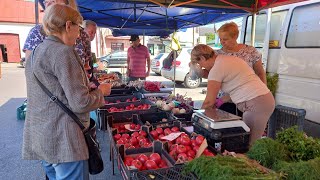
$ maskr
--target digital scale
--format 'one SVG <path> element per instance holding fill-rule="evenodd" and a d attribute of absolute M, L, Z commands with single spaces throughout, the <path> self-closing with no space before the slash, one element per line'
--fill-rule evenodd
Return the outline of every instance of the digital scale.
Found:
<path fill-rule="evenodd" d="M 250 128 L 241 120 L 241 117 L 232 114 L 219 109 L 213 109 L 209 111 L 201 110 L 194 110 L 194 112 L 192 116 L 192 121 L 196 123 L 196 124 L 209 131 L 231 128 L 241 128 L 245 130 L 246 132 L 250 132 Z"/>

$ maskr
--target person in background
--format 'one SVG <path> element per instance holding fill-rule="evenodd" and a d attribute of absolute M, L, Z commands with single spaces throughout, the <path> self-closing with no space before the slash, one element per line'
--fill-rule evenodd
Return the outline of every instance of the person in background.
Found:
<path fill-rule="evenodd" d="M 90 20 L 85 20 L 83 23 L 83 27 L 85 32 L 87 33 L 89 42 L 93 41 L 95 37 L 97 28 L 97 24 L 94 21 Z M 93 59 L 96 59 L 94 54 L 91 52 L 91 58 L 87 60 L 89 61 L 84 63 L 88 63 L 88 64 L 90 68 L 88 71 L 89 75 L 90 73 L 92 78 L 93 77 L 92 74 L 94 69 L 93 67 L 94 63 L 97 63 L 93 61 L 95 60 Z M 91 51 L 91 44 L 91 42 L 89 45 Z"/>
<path fill-rule="evenodd" d="M 73 46 L 79 34 L 82 18 L 79 12 L 67 5 L 63 4 L 55 4 L 48 7 L 43 18 L 43 28 L 48 36 L 39 44 L 28 58 L 26 62 L 26 69 L 25 73 L 26 77 L 28 106 L 23 136 L 22 158 L 28 160 L 41 160 L 44 169 L 49 179 L 89 179 L 88 165 L 87 162 L 89 156 L 88 149 L 82 130 L 76 122 L 57 104 L 45 93 L 38 83 L 35 77 L 54 95 L 72 111 L 75 113 L 87 129 L 90 125 L 89 112 L 104 105 L 103 91 L 99 89 L 90 90 L 89 82 L 80 59 Z"/>
<path fill-rule="evenodd" d="M 255 47 L 244 44 L 238 44 L 237 39 L 239 35 L 239 32 L 237 24 L 233 22 L 227 23 L 221 26 L 217 31 L 223 48 L 215 51 L 218 54 L 233 56 L 239 57 L 247 63 L 254 71 L 263 83 L 267 84 L 266 78 L 266 74 L 262 64 L 262 58 L 261 53 L 259 53 Z M 241 115 L 241 111 L 239 111 L 234 103 L 232 103 L 229 95 L 222 92 L 221 91 L 218 97 L 217 104 L 219 108 L 228 112 L 242 116 Z"/>
<path fill-rule="evenodd" d="M 42 24 L 38 24 L 30 30 L 28 35 L 24 44 L 23 50 L 25 53 L 25 58 L 27 59 L 33 49 L 39 45 L 46 37 Z M 81 28 L 80 30 L 80 34 L 75 44 L 75 48 L 83 63 L 87 61 L 91 58 L 91 49 L 90 44 L 89 37 L 85 31 Z M 60 3 L 68 5 L 78 11 L 77 6 L 77 5 L 75 0 L 44 0 L 45 9 L 46 9 L 51 5 L 58 3 Z"/>
<path fill-rule="evenodd" d="M 224 92 L 230 94 L 231 99 L 239 108 L 243 114 L 242 119 L 247 124 L 251 131 L 250 138 L 250 146 L 257 139 L 261 138 L 266 126 L 267 122 L 275 107 L 275 103 L 273 95 L 267 87 L 255 73 L 252 68 L 249 67 L 246 62 L 235 56 L 221 55 L 216 54 L 213 49 L 206 45 L 202 44 L 195 46 L 191 52 L 191 63 L 197 64 L 208 72 L 208 84 L 206 97 L 201 108 L 209 111 L 215 108 L 216 98 L 220 89 Z"/>
<path fill-rule="evenodd" d="M 132 46 L 128 48 L 127 63 L 128 67 L 127 68 L 127 74 L 129 78 L 129 81 L 134 81 L 139 79 L 144 80 L 145 80 L 148 75 L 149 77 L 150 71 L 150 55 L 147 47 L 143 45 L 140 44 L 140 40 L 138 35 L 131 35 L 130 40 L 132 42 Z M 146 69 L 146 63 L 147 65 L 147 72 Z"/>

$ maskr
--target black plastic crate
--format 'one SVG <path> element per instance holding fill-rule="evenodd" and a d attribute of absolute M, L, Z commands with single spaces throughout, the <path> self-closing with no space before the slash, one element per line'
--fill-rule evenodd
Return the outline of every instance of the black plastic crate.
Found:
<path fill-rule="evenodd" d="M 119 151 L 118 162 L 118 167 L 123 178 L 124 179 L 128 180 L 130 179 L 134 179 L 136 173 L 141 172 L 145 172 L 143 171 L 139 171 L 136 169 L 130 169 L 124 164 L 124 160 L 125 156 L 134 156 L 138 154 L 144 154 L 159 153 L 162 159 L 164 159 L 167 163 L 168 167 L 173 167 L 173 163 L 172 165 L 169 160 L 169 155 L 163 148 L 163 144 L 159 141 L 157 141 L 153 143 L 153 147 L 148 148 L 132 149 L 127 149 L 125 150 L 123 145 L 122 145 L 118 147 Z M 149 170 L 144 170 L 147 171 L 151 171 Z M 158 169 L 156 170 L 160 170 L 162 169 Z"/>
<path fill-rule="evenodd" d="M 171 122 L 175 120 L 168 112 L 159 110 L 158 112 L 153 113 L 149 113 L 141 114 L 139 115 L 139 119 L 143 125 L 153 126 L 152 127 L 154 128 L 168 126 L 173 123 Z M 163 122 L 162 120 L 163 118 L 167 119 L 167 122 Z"/>
<path fill-rule="evenodd" d="M 281 105 L 277 105 L 274 111 L 269 120 L 268 125 L 268 129 L 267 136 L 271 138 L 275 138 L 277 132 L 287 128 L 289 128 L 293 126 L 298 126 L 298 130 L 303 131 L 303 126 L 305 118 L 306 112 L 306 110 L 302 109 L 298 109 L 290 107 L 283 106 Z"/>
<path fill-rule="evenodd" d="M 138 114 L 151 113 L 158 112 L 158 108 L 150 101 L 146 99 L 141 99 L 141 101 L 126 103 L 120 103 L 116 104 L 106 105 L 104 107 L 100 108 L 97 110 L 98 114 L 98 118 L 100 123 L 100 129 L 102 130 L 106 130 L 107 128 L 107 118 L 110 114 L 111 115 L 116 119 L 129 119 L 131 118 L 133 114 Z M 116 112 L 108 112 L 107 108 L 108 109 L 111 107 L 117 107 L 117 108 L 121 107 L 125 107 L 129 105 L 132 104 L 136 105 L 135 106 L 143 104 L 149 104 L 152 106 L 148 109 L 144 110 L 135 110 Z"/>
<path fill-rule="evenodd" d="M 134 87 L 127 87 L 125 88 L 111 88 L 111 92 L 109 96 L 124 95 L 130 95 L 134 93 L 134 92 L 138 92 L 138 90 Z"/>
<path fill-rule="evenodd" d="M 188 112 L 181 114 L 173 114 L 171 115 L 177 119 L 180 119 L 180 121 L 191 121 L 192 117 L 193 111 L 191 108 Z"/>
<path fill-rule="evenodd" d="M 135 99 L 136 97 L 137 101 L 142 101 L 140 100 L 144 97 L 143 96 L 141 93 L 137 92 L 136 92 L 131 95 L 114 96 L 106 96 L 104 97 L 105 101 L 108 101 L 108 104 L 107 105 L 118 103 L 125 103 L 129 98 L 130 100 L 131 103 L 133 101 L 131 101 L 134 97 Z M 116 102 L 119 101 L 121 102 Z"/>
<path fill-rule="evenodd" d="M 203 135 L 207 140 L 208 144 L 215 148 L 216 152 L 222 152 L 225 150 L 238 153 L 244 153 L 248 151 L 249 149 L 249 141 L 250 133 L 245 131 L 244 129 L 240 127 L 232 128 L 227 128 L 215 130 L 210 131 L 196 124 L 194 124 L 194 131 L 195 133 Z"/>
<path fill-rule="evenodd" d="M 182 173 L 183 169 L 184 166 L 180 165 L 170 168 L 154 170 L 151 170 L 143 171 L 136 173 L 133 179 L 138 180 L 197 180 L 198 178 L 192 173 L 184 174 Z"/>

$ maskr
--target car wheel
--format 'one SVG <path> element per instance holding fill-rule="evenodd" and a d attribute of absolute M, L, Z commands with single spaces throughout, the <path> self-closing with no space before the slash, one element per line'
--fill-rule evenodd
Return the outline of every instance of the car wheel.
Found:
<path fill-rule="evenodd" d="M 195 80 L 191 79 L 190 75 L 188 74 L 190 73 L 188 73 L 185 78 L 184 82 L 184 86 L 188 88 L 197 88 L 199 86 L 201 82 L 201 78 L 199 78 Z"/>
<path fill-rule="evenodd" d="M 155 73 L 156 75 L 161 76 L 161 73 Z"/>
<path fill-rule="evenodd" d="M 103 61 L 103 65 L 106 69 L 108 66 L 108 62 L 107 61 Z"/>

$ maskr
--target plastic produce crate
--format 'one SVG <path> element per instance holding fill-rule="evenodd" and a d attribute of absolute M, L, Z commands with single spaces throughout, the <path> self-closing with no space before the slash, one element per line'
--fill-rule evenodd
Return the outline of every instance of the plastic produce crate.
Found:
<path fill-rule="evenodd" d="M 138 180 L 180 180 L 196 180 L 198 179 L 193 173 L 185 174 L 182 173 L 183 169 L 184 166 L 180 165 L 170 168 L 154 170 L 151 170 L 143 171 L 136 173 L 133 179 Z"/>
<path fill-rule="evenodd" d="M 168 126 L 174 120 L 175 120 L 170 114 L 170 113 L 163 111 L 158 111 L 160 112 L 150 113 L 140 114 L 139 117 L 140 122 L 141 120 L 141 124 L 146 125 L 150 125 L 154 128 Z M 162 122 L 163 117 L 164 118 L 168 120 L 167 122 Z"/>
<path fill-rule="evenodd" d="M 98 114 L 98 118 L 100 123 L 100 129 L 102 130 L 106 130 L 107 128 L 107 118 L 109 115 L 113 115 L 115 119 L 127 119 L 131 118 L 133 114 L 138 114 L 149 113 L 158 112 L 158 110 L 156 106 L 150 101 L 146 99 L 141 99 L 141 101 L 126 103 L 120 103 L 116 104 L 106 105 L 104 107 L 100 108 L 97 110 Z M 148 109 L 144 110 L 135 110 L 116 112 L 108 112 L 107 108 L 108 109 L 111 107 L 118 107 L 116 108 L 125 107 L 131 104 L 134 104 L 135 106 L 143 104 L 149 104 L 152 106 Z"/>
<path fill-rule="evenodd" d="M 153 143 L 153 147 L 147 148 L 133 149 L 129 149 L 125 150 L 123 145 L 119 146 L 118 166 L 119 169 L 122 176 L 124 180 L 134 179 L 136 173 L 141 172 L 145 172 L 143 171 L 139 171 L 136 169 L 130 169 L 124 164 L 124 160 L 125 156 L 135 156 L 139 154 L 144 154 L 148 155 L 152 153 L 159 153 L 162 159 L 164 159 L 167 163 L 168 167 L 173 167 L 169 160 L 169 155 L 163 148 L 163 144 L 159 141 L 157 141 Z M 160 170 L 162 169 L 158 169 L 156 170 Z M 149 171 L 151 170 L 146 170 Z"/>
<path fill-rule="evenodd" d="M 139 101 L 143 98 L 143 95 L 141 93 L 137 92 L 136 92 L 131 95 L 128 95 L 124 94 L 126 95 L 116 96 L 106 96 L 104 97 L 105 101 L 107 101 L 109 104 L 108 105 L 117 103 L 117 101 L 120 101 L 120 103 L 124 103 L 125 102 L 129 99 L 130 99 L 130 102 L 134 97 L 138 99 L 136 100 Z"/>
<path fill-rule="evenodd" d="M 130 87 L 126 88 L 113 88 L 112 87 L 111 92 L 109 96 L 124 95 L 130 95 L 134 93 L 134 92 L 138 92 L 138 90 L 134 87 Z"/>
<path fill-rule="evenodd" d="M 277 132 L 287 128 L 289 128 L 293 126 L 298 126 L 298 130 L 303 131 L 303 126 L 305 118 L 306 112 L 306 110 L 302 109 L 298 109 L 290 107 L 283 106 L 281 105 L 277 105 L 274 111 L 269 120 L 268 125 L 268 129 L 267 136 L 271 138 L 275 138 Z"/>
<path fill-rule="evenodd" d="M 180 121 L 191 121 L 192 117 L 193 111 L 191 108 L 190 111 L 187 112 L 182 114 L 173 114 L 171 115 L 177 119 L 180 119 Z"/>
<path fill-rule="evenodd" d="M 17 119 L 20 120 L 25 120 L 27 107 L 27 100 L 25 100 L 22 105 L 18 107 L 16 111 L 17 115 Z"/>
<path fill-rule="evenodd" d="M 249 149 L 249 139 L 250 133 L 239 127 L 240 128 L 227 128 L 209 131 L 206 129 L 196 124 L 194 126 L 194 131 L 195 133 L 203 135 L 207 140 L 208 144 L 215 148 L 217 152 L 222 152 L 225 150 L 238 153 L 244 153 L 248 151 Z"/>

